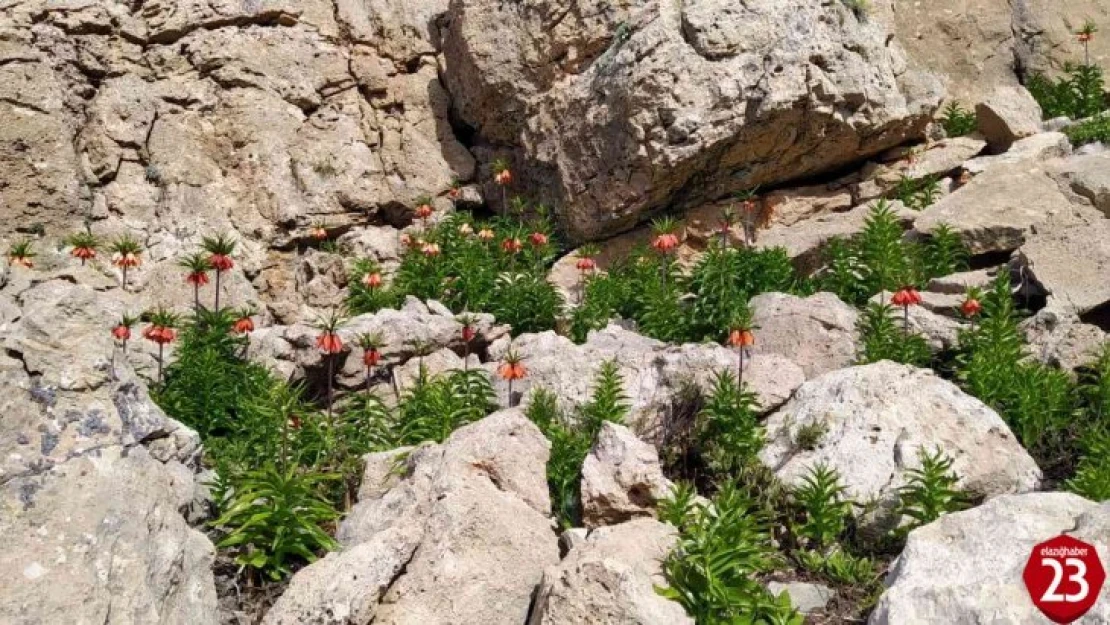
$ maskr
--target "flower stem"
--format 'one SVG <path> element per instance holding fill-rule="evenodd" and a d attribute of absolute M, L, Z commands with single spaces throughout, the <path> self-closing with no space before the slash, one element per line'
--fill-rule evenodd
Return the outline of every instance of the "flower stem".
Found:
<path fill-rule="evenodd" d="M 507 401 L 509 409 L 510 408 L 514 407 L 513 394 L 513 380 L 510 378 L 508 381 L 508 396 Z"/>
<path fill-rule="evenodd" d="M 122 266 L 122 277 L 121 288 L 125 291 L 127 291 L 127 273 L 128 267 L 126 264 Z"/>
<path fill-rule="evenodd" d="M 332 407 L 333 391 L 334 357 L 330 353 L 327 357 L 328 361 L 327 374 L 327 411 L 329 434 L 334 433 L 333 406 Z"/>
<path fill-rule="evenodd" d="M 742 345 L 739 349 L 738 368 L 738 386 L 741 391 L 743 390 L 743 377 L 744 355 L 744 348 Z"/>
<path fill-rule="evenodd" d="M 219 299 L 220 301 L 220 292 L 221 270 L 217 269 L 215 279 L 215 297 L 214 308 L 217 313 L 220 309 Z"/>
<path fill-rule="evenodd" d="M 164 382 L 163 373 L 163 367 L 164 345 L 163 343 L 159 343 L 158 366 L 158 378 L 160 383 Z"/>

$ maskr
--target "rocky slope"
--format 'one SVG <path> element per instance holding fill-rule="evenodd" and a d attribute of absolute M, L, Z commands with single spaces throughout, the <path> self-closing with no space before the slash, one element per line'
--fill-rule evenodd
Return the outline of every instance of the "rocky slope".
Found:
<path fill-rule="evenodd" d="M 457 208 L 500 213 L 516 194 L 552 204 L 567 240 L 605 239 L 598 261 L 605 270 L 651 236 L 643 223 L 664 210 L 683 217 L 678 262 L 689 267 L 718 236 L 736 246 L 747 238 L 740 224 L 722 233 L 717 219 L 735 191 L 761 186 L 758 249 L 781 247 L 801 274 L 818 271 L 831 240 L 861 232 L 877 199 L 895 195 L 902 178 L 936 177 L 938 198 L 920 210 L 892 202 L 907 240 L 920 240 L 946 225 L 969 247 L 973 270 L 933 278 L 905 322 L 940 359 L 971 325 L 958 311 L 967 294 L 1005 273 L 1034 314 L 1021 323 L 1029 357 L 1075 375 L 1107 342 L 1110 329 L 1110 152 L 1098 144 L 1075 150 L 1064 134 L 1043 131 L 1039 108 L 1019 84 L 1032 70 L 1055 71 L 1082 53 L 1070 31 L 1108 11 L 1095 1 L 876 2 L 864 13 L 839 0 L 651 0 L 636 3 L 466 0 L 0 0 L 0 243 L 34 242 L 34 268 L 11 263 L 0 274 L 0 520 L 0 563 L 14 582 L 0 585 L 0 621 L 16 623 L 626 623 L 693 623 L 680 605 L 655 592 L 667 583 L 661 563 L 681 538 L 656 509 L 675 487 L 665 472 L 692 388 L 708 393 L 717 372 L 737 368 L 736 350 L 710 343 L 668 344 L 617 318 L 576 344 L 560 332 L 517 333 L 487 313 L 475 315 L 464 343 L 462 321 L 442 303 L 409 298 L 395 308 L 356 316 L 338 332 L 346 346 L 331 362 L 317 350 L 312 320 L 348 295 L 353 257 L 374 259 L 389 275 L 423 225 L 414 223 L 417 198 L 431 195 L 436 221 Z M 861 310 L 834 295 L 767 292 L 750 301 L 758 337 L 742 372 L 766 436 L 761 469 L 792 486 L 819 463 L 839 470 L 849 495 L 874 505 L 852 520 L 861 530 L 884 531 L 905 522 L 891 511 L 922 450 L 943 450 L 978 506 L 914 530 L 888 572 L 871 624 L 1036 619 L 1018 579 L 1028 545 L 1059 532 L 1106 544 L 1110 510 L 1075 495 L 1051 492 L 1060 482 L 1031 456 L 999 412 L 929 370 L 886 362 L 861 365 Z M 435 374 L 465 367 L 490 377 L 498 410 L 434 443 L 367 455 L 353 506 L 335 528 L 339 548 L 293 574 L 272 605 L 244 606 L 215 574 L 210 479 L 201 438 L 149 399 L 159 349 L 137 337 L 123 350 L 108 332 L 120 315 L 163 305 L 185 313 L 194 300 L 177 262 L 205 236 L 225 231 L 237 238 L 236 267 L 219 287 L 226 303 L 259 307 L 246 356 L 285 379 L 350 396 L 365 384 L 360 333 L 381 332 L 381 370 L 371 389 L 388 400 L 412 386 L 420 366 Z M 604 424 L 582 463 L 582 528 L 560 529 L 545 479 L 552 443 L 524 414 L 542 388 L 568 413 L 591 397 L 596 372 L 615 361 L 629 409 L 625 426 Z M 87 227 L 105 240 L 126 232 L 141 239 L 144 261 L 127 280 L 104 258 L 85 264 L 71 258 L 61 238 Z M 783 577 L 759 580 L 816 620 L 834 618 L 852 591 Z M 943 139 L 930 124 L 943 100 L 977 105 L 978 133 Z M 572 308 L 580 299 L 579 254 L 557 259 L 549 275 Z M 510 351 L 524 358 L 529 375 L 512 386 L 495 374 Z M 507 191 L 493 182 L 488 169 L 496 157 L 509 159 L 515 178 Z M 1109 37 L 1091 45 L 1092 60 L 1107 61 Z M 1107 588 L 1090 622 L 1109 620 Z M 337 247 L 309 245 L 317 224 Z M 804 430 L 824 432 L 813 445 L 798 444 Z"/>

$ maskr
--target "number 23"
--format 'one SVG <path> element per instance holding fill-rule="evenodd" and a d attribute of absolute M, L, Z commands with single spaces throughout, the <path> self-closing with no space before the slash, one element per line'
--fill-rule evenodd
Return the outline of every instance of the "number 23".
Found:
<path fill-rule="evenodd" d="M 1083 601 L 1087 596 L 1090 590 L 1086 577 L 1087 569 L 1084 562 L 1076 558 L 1067 558 L 1064 564 L 1068 567 L 1074 567 L 1075 574 L 1069 576 L 1068 580 L 1079 585 L 1080 589 L 1078 593 L 1069 595 L 1057 593 L 1058 589 L 1064 575 L 1064 568 L 1058 560 L 1042 557 L 1041 564 L 1053 569 L 1053 580 L 1040 600 L 1047 602 L 1058 602 L 1073 603 Z"/>

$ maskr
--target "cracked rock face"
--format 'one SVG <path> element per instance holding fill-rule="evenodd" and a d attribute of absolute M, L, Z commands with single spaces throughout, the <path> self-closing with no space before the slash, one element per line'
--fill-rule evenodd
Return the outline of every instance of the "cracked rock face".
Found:
<path fill-rule="evenodd" d="M 521 144 L 518 159 L 553 182 L 525 179 L 523 185 L 538 189 L 565 210 L 562 216 L 573 237 L 592 238 L 631 227 L 662 206 L 673 203 L 688 207 L 741 190 L 816 174 L 882 151 L 909 137 L 920 136 L 941 95 L 934 77 L 907 70 L 901 50 L 876 23 L 860 20 L 839 2 L 759 0 L 739 4 L 720 0 L 652 0 L 622 8 L 591 0 L 564 5 L 543 0 L 510 3 L 454 0 L 447 15 L 443 46 L 447 81 L 459 116 L 492 144 Z"/>
<path fill-rule="evenodd" d="M 519 409 L 500 411 L 453 433 L 444 443 L 369 455 L 358 502 L 338 531 L 343 548 L 295 574 L 287 590 L 265 619 L 267 625 L 303 623 L 338 624 L 367 622 L 417 625 L 471 623 L 518 625 L 526 620 L 534 590 L 546 568 L 559 562 L 557 539 L 552 529 L 545 470 L 550 444 Z"/>
<path fill-rule="evenodd" d="M 27 362 L 0 356 L 0 505 L 0 530 L 7 539 L 0 561 L 14 583 L 0 584 L 0 621 L 15 623 L 61 622 L 143 624 L 214 625 L 218 622 L 216 592 L 212 570 L 215 549 L 205 535 L 189 526 L 181 513 L 196 499 L 200 441 L 196 433 L 168 418 L 151 401 L 129 368 L 120 366 L 120 381 L 108 381 L 95 391 L 76 392 L 48 384 L 26 373 Z"/>
<path fill-rule="evenodd" d="M 797 484 L 815 464 L 824 463 L 838 471 L 849 497 L 856 501 L 875 501 L 880 505 L 877 516 L 861 520 L 867 525 L 897 523 L 886 511 L 897 502 L 896 489 L 905 483 L 907 470 L 919 467 L 919 450 L 931 452 L 938 448 L 954 460 L 952 469 L 961 477 L 961 487 L 976 495 L 985 497 L 1034 490 L 1040 483 L 1041 471 L 998 414 L 978 400 L 927 370 L 883 361 L 828 373 L 802 384 L 792 399 L 766 421 L 767 443 L 759 458 L 787 484 Z M 800 428 L 819 424 L 825 431 L 812 449 L 802 449 L 797 442 Z"/>

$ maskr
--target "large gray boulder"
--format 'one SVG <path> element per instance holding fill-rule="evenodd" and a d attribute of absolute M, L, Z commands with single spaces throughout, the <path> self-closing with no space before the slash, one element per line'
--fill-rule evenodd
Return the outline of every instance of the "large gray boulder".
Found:
<path fill-rule="evenodd" d="M 1092 223 L 1104 217 L 1082 199 L 1061 188 L 1042 166 L 1027 161 L 1011 164 L 997 165 L 974 177 L 970 183 L 922 211 L 914 223 L 914 230 L 928 234 L 943 224 L 950 226 L 962 239 L 972 254 L 1011 251 L 1021 246 L 1034 233 Z M 1020 196 L 1021 202 L 1012 201 Z"/>
<path fill-rule="evenodd" d="M 674 485 L 664 476 L 655 447 L 641 440 L 630 430 L 624 426 L 607 422 L 603 424 L 596 441 L 583 463 L 582 470 L 581 493 L 583 524 L 588 528 L 615 524 L 639 517 L 655 517 L 657 504 L 671 494 Z"/>
<path fill-rule="evenodd" d="M 1082 322 L 1074 313 L 1061 312 L 1045 308 L 1025 320 L 1019 326 L 1027 340 L 1027 349 L 1033 357 L 1047 364 L 1069 370 L 1092 363 L 1098 358 L 1099 353 L 1110 341 L 1110 336 L 1098 326 Z"/>
<path fill-rule="evenodd" d="M 1017 252 L 1012 262 L 1027 281 L 1027 287 L 1046 296 L 1048 308 L 1063 313 L 1082 315 L 1110 303 L 1110 219 L 1099 218 L 1090 223 L 1038 234 L 1029 239 Z"/>
<path fill-rule="evenodd" d="M 444 443 L 369 455 L 358 501 L 337 532 L 343 549 L 299 571 L 265 619 L 266 625 L 376 623 L 424 625 L 466 623 L 519 624 L 526 620 L 532 595 L 546 568 L 559 562 L 557 539 L 552 527 L 545 471 L 550 445 L 537 428 L 518 410 L 506 410 L 455 431 Z"/>
<path fill-rule="evenodd" d="M 928 370 L 883 361 L 828 373 L 802 384 L 790 401 L 766 420 L 767 443 L 759 458 L 787 484 L 796 484 L 815 466 L 823 463 L 838 471 L 849 497 L 859 502 L 876 502 L 879 506 L 877 513 L 862 520 L 866 525 L 897 523 L 887 512 L 897 501 L 896 489 L 906 482 L 908 470 L 919 467 L 918 452 L 938 449 L 953 459 L 953 470 L 959 475 L 961 487 L 981 497 L 1034 490 L 1040 484 L 1041 470 L 1013 436 L 1005 422 L 989 407 Z M 798 431 L 809 426 L 825 430 L 813 449 L 806 449 L 798 444 Z"/>
<path fill-rule="evenodd" d="M 822 292 L 805 298 L 781 293 L 764 293 L 752 298 L 750 303 L 756 335 L 755 354 L 775 353 L 788 357 L 802 367 L 808 378 L 848 366 L 856 360 L 859 314 L 855 309 L 831 293 Z"/>
<path fill-rule="evenodd" d="M 120 366 L 118 380 L 106 380 L 96 389 L 68 390 L 26 373 L 28 361 L 3 355 L 0 359 L 0 486 L 0 531 L 7 538 L 0 563 L 10 574 L 0 589 L 0 621 L 7 623 L 164 623 L 168 625 L 214 625 L 218 622 L 216 589 L 212 571 L 215 549 L 205 535 L 190 527 L 181 513 L 192 505 L 198 493 L 199 436 L 163 414 L 128 368 Z"/>
<path fill-rule="evenodd" d="M 528 405 L 534 389 L 543 388 L 556 394 L 562 408 L 572 414 L 575 407 L 589 400 L 597 373 L 602 363 L 611 360 L 616 361 L 630 409 L 625 423 L 650 440 L 659 433 L 684 385 L 695 384 L 703 391 L 710 389 L 715 375 L 721 371 L 736 372 L 739 358 L 735 350 L 712 344 L 669 345 L 611 324 L 604 329 L 590 333 L 586 342 L 580 346 L 553 332 L 520 335 L 510 342 L 507 337 L 495 342 L 489 348 L 490 361 L 483 366 L 490 371 L 495 371 L 499 361 L 511 347 L 521 356 L 528 373 L 527 378 L 514 383 L 513 394 L 520 393 L 522 405 Z M 805 377 L 801 368 L 786 357 L 775 354 L 764 354 L 746 360 L 744 371 L 744 385 L 756 395 L 762 411 L 768 411 L 786 401 Z M 502 403 L 507 401 L 507 382 L 495 377 L 495 389 Z"/>
<path fill-rule="evenodd" d="M 1015 141 L 1039 133 L 1042 128 L 1041 122 L 1042 112 L 1037 102 L 1025 88 L 1020 86 L 1008 86 L 997 89 L 985 99 L 975 105 L 978 130 L 987 141 L 993 151 L 1002 152 L 1008 149 Z"/>
<path fill-rule="evenodd" d="M 1089 199 L 1093 205 L 1110 219 L 1110 153 L 1102 153 L 1078 155 L 1059 161 L 1053 168 L 1067 181 L 1073 191 Z"/>
<path fill-rule="evenodd" d="M 549 0 L 512 3 L 455 0 L 447 15 L 444 36 L 445 77 L 459 117 L 492 144 L 522 146 L 516 157 L 534 171 L 518 187 L 536 191 L 563 208 L 565 221 L 573 237 L 594 238 L 630 227 L 667 204 L 696 205 L 745 189 L 804 177 L 864 158 L 921 134 L 941 96 L 939 83 L 931 76 L 908 70 L 902 52 L 877 23 L 859 17 L 841 3 L 815 0 L 753 0 L 740 5 L 719 0 L 637 3 L 619 6 L 592 1 L 569 12 Z"/>
<path fill-rule="evenodd" d="M 1094 503 L 1069 493 L 1030 493 L 997 497 L 974 509 L 947 515 L 910 533 L 904 550 L 888 573 L 885 590 L 869 620 L 870 625 L 922 625 L 941 622 L 956 625 L 971 625 L 983 623 L 1033 623 L 1046 621 L 1030 599 L 1021 575 L 1034 545 L 1063 533 L 1094 544 L 1104 564 L 1110 555 L 1106 542 L 1110 536 L 1110 507 Z M 1110 588 L 1105 584 L 1092 610 L 1079 623 L 1110 623 Z"/>
<path fill-rule="evenodd" d="M 677 532 L 672 526 L 650 519 L 638 519 L 616 525 L 595 529 L 583 540 L 577 543 L 560 563 L 547 569 L 538 590 L 535 606 L 527 625 L 575 625 L 583 623 L 602 625 L 692 625 L 694 621 L 686 614 L 681 605 L 661 597 L 654 589 L 666 585 L 661 564 L 677 541 Z"/>

